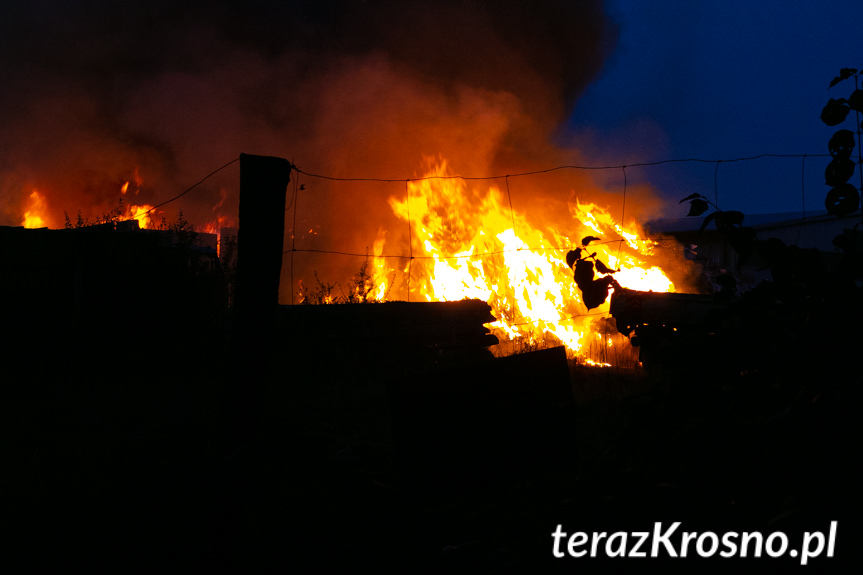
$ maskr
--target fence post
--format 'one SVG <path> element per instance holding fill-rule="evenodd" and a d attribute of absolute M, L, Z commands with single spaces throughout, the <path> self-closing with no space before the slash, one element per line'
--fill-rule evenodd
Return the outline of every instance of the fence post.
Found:
<path fill-rule="evenodd" d="M 232 313 L 233 317 L 223 391 L 221 431 L 223 455 L 215 486 L 219 502 L 210 523 L 210 573 L 238 573 L 245 569 L 241 543 L 244 514 L 256 468 L 259 464 L 254 454 L 263 408 L 263 400 L 275 345 L 279 290 L 284 234 L 285 200 L 292 166 L 286 159 L 240 154 L 240 185 L 239 228 L 237 240 L 237 271 Z"/>
<path fill-rule="evenodd" d="M 234 302 L 234 312 L 241 325 L 246 322 L 254 323 L 273 314 L 278 306 L 279 283 L 283 258 L 284 220 L 287 187 L 290 180 L 291 163 L 282 158 L 240 154 L 240 194 L 236 298 Z"/>

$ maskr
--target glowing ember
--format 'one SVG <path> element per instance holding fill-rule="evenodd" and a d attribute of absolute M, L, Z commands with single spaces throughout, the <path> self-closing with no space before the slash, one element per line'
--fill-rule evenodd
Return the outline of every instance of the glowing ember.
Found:
<path fill-rule="evenodd" d="M 468 188 L 464 180 L 447 177 L 446 164 L 441 162 L 425 179 L 408 182 L 408 198 L 390 198 L 390 205 L 399 218 L 411 221 L 414 261 L 402 271 L 410 274 L 410 297 L 430 301 L 448 301 L 476 298 L 489 302 L 498 321 L 489 325 L 501 341 L 519 341 L 531 346 L 550 336 L 564 344 L 570 351 L 592 365 L 604 365 L 588 358 L 590 337 L 596 337 L 601 345 L 627 345 L 623 337 L 616 343 L 598 327 L 608 315 L 608 299 L 597 308 L 588 311 L 565 258 L 567 251 L 579 247 L 586 236 L 599 236 L 602 240 L 593 242 L 583 250 L 585 256 L 592 254 L 617 272 L 613 275 L 621 286 L 638 290 L 674 291 L 674 285 L 659 268 L 645 265 L 643 259 L 651 254 L 653 243 L 640 237 L 632 226 L 625 228 L 613 220 L 606 210 L 592 204 L 570 204 L 573 220 L 566 233 L 550 228 L 543 230 L 533 227 L 522 214 L 512 212 L 499 189 L 492 187 L 483 194 Z M 374 250 L 374 275 L 379 295 L 386 293 L 390 271 L 382 257 L 383 233 L 379 233 Z"/>
<path fill-rule="evenodd" d="M 23 220 L 20 224 L 26 228 L 39 228 L 48 226 L 45 219 L 47 211 L 47 199 L 35 189 L 29 196 L 28 201 L 28 207 L 24 214 Z"/>

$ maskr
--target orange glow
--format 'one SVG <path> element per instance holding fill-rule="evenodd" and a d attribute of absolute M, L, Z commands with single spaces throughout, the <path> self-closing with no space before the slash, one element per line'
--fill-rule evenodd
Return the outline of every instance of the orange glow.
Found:
<path fill-rule="evenodd" d="M 463 179 L 447 178 L 446 165 L 443 161 L 425 179 L 408 182 L 409 205 L 405 198 L 390 198 L 390 204 L 398 218 L 412 222 L 413 262 L 402 271 L 410 274 L 410 298 L 425 301 L 447 301 L 476 298 L 489 302 L 498 321 L 488 325 L 501 341 L 521 342 L 533 346 L 550 336 L 567 347 L 570 353 L 593 365 L 605 365 L 587 357 L 590 337 L 596 337 L 599 342 L 614 345 L 610 336 L 603 336 L 592 326 L 608 316 L 609 297 L 599 308 L 587 310 L 566 261 L 567 251 L 580 247 L 582 238 L 591 235 L 600 237 L 601 241 L 590 242 L 583 255 L 594 254 L 611 269 L 620 270 L 613 275 L 622 286 L 639 290 L 674 291 L 673 285 L 660 268 L 643 263 L 655 244 L 642 238 L 635 226 L 621 226 L 602 208 L 593 204 L 570 203 L 571 220 L 565 232 L 548 227 L 541 230 L 531 225 L 523 214 L 511 211 L 504 195 L 494 186 L 484 191 L 470 190 Z M 384 235 L 380 231 L 373 252 L 378 299 L 386 292 L 386 279 L 391 271 L 381 256 Z"/>
<path fill-rule="evenodd" d="M 381 257 L 382 255 L 385 242 L 386 231 L 381 227 L 378 231 L 377 237 L 373 245 L 373 258 L 372 283 L 377 286 L 373 295 L 374 299 L 381 301 L 385 300 L 389 289 L 390 283 L 389 279 L 390 275 L 390 270 L 385 258 Z"/>
<path fill-rule="evenodd" d="M 145 229 L 154 227 L 152 219 L 154 207 L 146 204 L 138 205 L 132 204 L 127 207 L 125 212 L 120 218 L 120 220 L 129 220 L 134 219 L 138 220 L 140 228 Z M 135 189 L 134 194 L 137 195 L 143 182 L 138 169 L 136 166 L 134 173 Z M 121 187 L 121 195 L 125 195 L 128 191 L 131 183 L 127 180 Z"/>
<path fill-rule="evenodd" d="M 47 201 L 46 197 L 35 190 L 29 195 L 27 207 L 21 225 L 26 228 L 38 228 L 47 227 L 46 216 L 47 218 Z"/>
<path fill-rule="evenodd" d="M 130 205 L 126 215 L 123 219 L 137 219 L 141 228 L 145 229 L 153 227 L 151 213 L 152 215 L 153 206 L 144 204 L 142 205 Z"/>
<path fill-rule="evenodd" d="M 203 226 L 202 233 L 213 234 L 218 236 L 217 243 L 217 255 L 221 256 L 221 230 L 224 228 L 237 228 L 236 219 L 221 215 L 218 215 L 215 219 L 211 220 Z M 214 211 L 221 206 L 221 200 L 213 209 Z"/>
<path fill-rule="evenodd" d="M 219 235 L 222 228 L 237 227 L 234 219 L 226 216 L 219 215 L 215 219 L 211 220 L 203 226 L 202 232 L 205 233 Z"/>

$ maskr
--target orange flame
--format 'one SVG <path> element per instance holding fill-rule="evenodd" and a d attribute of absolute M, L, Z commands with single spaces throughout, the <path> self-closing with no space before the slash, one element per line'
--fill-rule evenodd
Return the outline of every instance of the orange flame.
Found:
<path fill-rule="evenodd" d="M 137 205 L 133 204 L 128 206 L 125 212 L 120 218 L 122 220 L 129 220 L 134 219 L 138 220 L 140 228 L 145 229 L 154 227 L 152 218 L 154 207 L 147 204 Z M 137 195 L 143 182 L 139 172 L 139 168 L 136 167 L 134 171 L 134 179 L 136 186 L 134 194 Z M 121 187 L 121 195 L 126 195 L 130 187 L 130 182 L 126 181 Z"/>
<path fill-rule="evenodd" d="M 21 225 L 26 228 L 40 228 L 48 226 L 45 218 L 47 217 L 47 198 L 34 189 L 29 196 L 28 204 L 28 208 L 25 212 Z"/>
<path fill-rule="evenodd" d="M 126 215 L 123 219 L 137 219 L 141 228 L 145 229 L 153 227 L 151 214 L 154 209 L 152 205 L 142 204 L 144 205 L 130 205 Z"/>
<path fill-rule="evenodd" d="M 218 235 L 217 242 L 217 255 L 221 255 L 222 230 L 224 228 L 236 228 L 236 220 L 227 216 L 222 215 L 218 215 L 215 219 L 211 220 L 203 226 L 202 233 Z M 213 208 L 214 212 L 221 205 L 221 201 Z"/>
<path fill-rule="evenodd" d="M 412 222 L 413 262 L 404 271 L 409 274 L 410 293 L 428 301 L 447 301 L 476 298 L 488 301 L 498 320 L 488 325 L 502 341 L 519 341 L 535 346 L 542 337 L 550 336 L 565 345 L 573 355 L 585 358 L 596 316 L 608 316 L 608 298 L 599 308 L 587 310 L 566 260 L 566 252 L 579 246 L 585 236 L 598 235 L 606 242 L 589 243 L 588 250 L 612 269 L 620 269 L 613 275 L 619 284 L 627 288 L 658 291 L 674 291 L 674 286 L 659 267 L 645 265 L 644 259 L 650 256 L 654 243 L 642 238 L 635 226 L 623 226 L 615 222 L 607 211 L 593 204 L 576 202 L 569 207 L 573 218 L 568 234 L 549 227 L 541 230 L 531 225 L 523 214 L 511 211 L 500 191 L 493 186 L 484 193 L 469 189 L 463 179 L 448 177 L 445 163 L 441 162 L 425 179 L 408 182 L 408 199 L 390 198 L 390 205 L 399 219 Z M 390 271 L 382 257 L 383 234 L 379 233 L 374 250 L 375 278 L 379 296 L 386 291 L 386 277 Z M 599 336 L 600 344 L 613 345 L 610 338 Z"/>

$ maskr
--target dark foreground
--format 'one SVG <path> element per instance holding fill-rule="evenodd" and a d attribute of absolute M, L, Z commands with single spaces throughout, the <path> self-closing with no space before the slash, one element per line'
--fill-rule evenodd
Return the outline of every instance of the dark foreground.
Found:
<path fill-rule="evenodd" d="M 686 558 L 606 558 L 604 540 L 595 558 L 554 557 L 554 531 L 561 525 L 560 552 L 566 555 L 568 536 L 576 532 L 640 532 L 680 522 L 679 532 L 784 532 L 791 548 L 800 548 L 804 532 L 829 532 L 832 520 L 837 522 L 834 558 L 816 557 L 804 569 L 809 572 L 849 572 L 859 564 L 861 397 L 859 372 L 852 361 L 800 356 L 767 362 L 755 372 L 727 373 L 717 358 L 652 375 L 571 366 L 573 402 L 558 406 L 573 437 L 558 444 L 572 446 L 572 465 L 552 471 L 503 465 L 501 474 L 465 488 L 435 489 L 435 484 L 403 473 L 394 441 L 386 390 L 393 379 L 433 386 L 433 370 L 391 370 L 387 361 L 332 348 L 310 353 L 311 347 L 283 341 L 262 371 L 266 387 L 251 424 L 234 422 L 232 393 L 247 383 L 232 368 L 232 349 L 220 332 L 170 324 L 141 338 L 130 327 L 83 339 L 33 332 L 6 346 L 0 424 L 2 515 L 6 528 L 1 571 L 196 573 L 351 572 L 370 567 L 383 572 L 531 572 L 763 570 L 799 568 L 800 558 L 700 559 L 693 540 Z M 842 342 L 841 358 L 853 358 L 856 342 Z"/>

